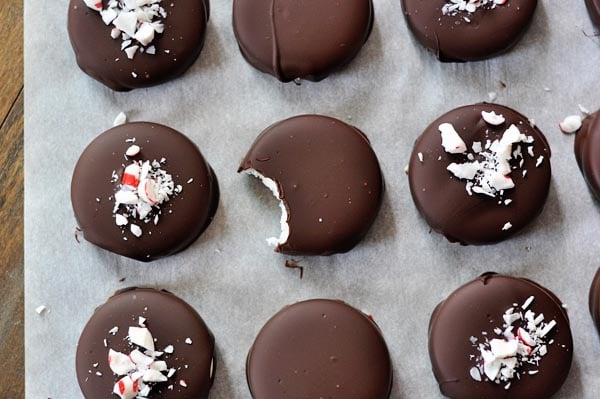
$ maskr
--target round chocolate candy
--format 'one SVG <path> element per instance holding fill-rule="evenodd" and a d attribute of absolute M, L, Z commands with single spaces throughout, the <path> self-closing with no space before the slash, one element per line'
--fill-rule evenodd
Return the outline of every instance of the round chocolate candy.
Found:
<path fill-rule="evenodd" d="M 575 153 L 577 162 L 582 173 L 589 187 L 597 199 L 600 199 L 600 119 L 597 112 L 586 117 L 583 121 L 581 128 L 576 136 L 575 143 Z"/>
<path fill-rule="evenodd" d="M 351 398 L 388 399 L 392 385 L 392 367 L 389 352 L 380 330 L 371 317 L 343 302 L 335 300 L 316 299 L 297 303 L 286 307 L 270 319 L 259 333 L 248 355 L 246 369 L 248 382 L 252 397 L 256 399 L 329 398 Z"/>
<path fill-rule="evenodd" d="M 402 7 L 409 27 L 419 42 L 435 53 L 438 59 L 445 62 L 460 62 L 481 60 L 495 56 L 509 49 L 517 43 L 532 20 L 537 4 L 537 0 L 484 0 L 476 2 L 444 0 L 401 0 Z"/>
<path fill-rule="evenodd" d="M 597 27 L 600 27 L 600 0 L 585 0 L 588 10 L 590 17 L 594 23 Z"/>
<path fill-rule="evenodd" d="M 126 91 L 160 84 L 180 76 L 192 65 L 199 55 L 203 47 L 209 15 L 209 0 L 146 1 L 112 0 L 70 0 L 68 15 L 68 33 L 79 67 L 88 75 L 116 91 Z"/>
<path fill-rule="evenodd" d="M 457 108 L 443 115 L 429 125 L 415 143 L 409 165 L 409 182 L 413 199 L 418 209 L 432 229 L 444 235 L 450 241 L 465 244 L 487 244 L 501 241 L 510 237 L 531 222 L 542 210 L 548 195 L 551 176 L 550 148 L 542 132 L 523 115 L 505 106 L 483 103 Z"/>
<path fill-rule="evenodd" d="M 589 294 L 589 307 L 592 318 L 600 334 L 600 268 L 599 268 L 593 279 Z"/>
<path fill-rule="evenodd" d="M 81 156 L 75 168 L 71 185 L 71 196 L 73 208 L 78 225 L 86 240 L 109 251 L 141 261 L 149 261 L 176 253 L 186 248 L 208 227 L 216 211 L 219 198 L 218 184 L 213 171 L 193 142 L 179 132 L 159 124 L 144 122 L 136 122 L 115 127 L 102 134 L 90 143 Z"/>
<path fill-rule="evenodd" d="M 291 118 L 274 124 L 261 133 L 252 146 L 238 170 L 259 177 L 273 192 L 278 199 L 283 213 L 281 221 L 282 231 L 279 238 L 272 238 L 267 241 L 276 247 L 276 251 L 288 254 L 325 255 L 349 251 L 363 238 L 376 218 L 382 202 L 384 182 L 377 158 L 366 136 L 356 128 L 336 119 L 317 115 L 304 115 Z"/>
<path fill-rule="evenodd" d="M 145 288 L 129 288 L 117 292 L 103 305 L 97 308 L 81 334 L 76 352 L 76 371 L 79 384 L 85 399 L 104 399 L 114 397 L 124 399 L 143 398 L 180 399 L 186 398 L 207 399 L 214 379 L 215 366 L 214 353 L 215 341 L 213 335 L 197 312 L 188 304 L 169 292 Z"/>
<path fill-rule="evenodd" d="M 491 273 L 487 273 L 460 287 L 436 307 L 431 317 L 429 329 L 429 352 L 434 375 L 444 396 L 454 399 L 478 398 L 495 399 L 515 398 L 548 399 L 558 391 L 568 376 L 573 356 L 573 342 L 566 310 L 559 299 L 549 290 L 530 280 Z"/>
<path fill-rule="evenodd" d="M 233 27 L 242 54 L 249 63 L 260 71 L 271 74 L 284 82 L 300 79 L 319 81 L 351 61 L 357 54 L 370 35 L 373 23 L 373 7 L 372 0 L 341 1 L 337 0 L 233 0 Z"/>

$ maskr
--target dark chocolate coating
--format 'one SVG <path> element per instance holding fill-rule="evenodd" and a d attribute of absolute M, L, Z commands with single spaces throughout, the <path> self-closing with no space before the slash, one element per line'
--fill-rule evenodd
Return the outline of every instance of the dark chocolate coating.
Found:
<path fill-rule="evenodd" d="M 168 127 L 156 123 L 136 122 L 112 128 L 94 139 L 83 152 L 75 168 L 71 185 L 71 199 L 78 225 L 87 241 L 115 253 L 142 261 L 149 261 L 176 253 L 186 248 L 208 227 L 217 209 L 219 198 L 219 190 L 216 176 L 194 143 L 180 133 Z M 134 136 L 142 151 L 132 160 L 159 160 L 164 157 L 167 161 L 163 167 L 183 189 L 182 193 L 161 204 L 162 214 L 157 225 L 136 221 L 143 228 L 143 235 L 138 239 L 127 231 L 124 235 L 116 224 L 113 213 L 114 201 L 107 199 L 118 190 L 118 183 L 111 182 L 112 170 L 116 171 L 120 179 L 125 167 L 132 162 L 124 159 L 125 150 L 132 144 L 124 141 Z M 186 183 L 192 177 L 194 182 Z"/>
<path fill-rule="evenodd" d="M 81 334 L 77 348 L 76 359 L 76 368 L 79 385 L 86 399 L 113 399 L 118 397 L 112 393 L 114 384 L 121 378 L 113 374 L 108 363 L 108 355 L 109 349 L 128 354 L 132 349 L 127 340 L 128 327 L 138 327 L 138 317 L 143 317 L 147 319 L 145 324 L 155 340 L 156 351 L 160 351 L 169 345 L 173 345 L 175 351 L 171 354 L 165 353 L 157 359 L 166 361 L 169 368 L 176 368 L 176 372 L 167 382 L 155 384 L 148 399 L 207 399 L 214 379 L 216 361 L 213 365 L 213 373 L 211 377 L 211 364 L 214 358 L 215 338 L 200 316 L 190 305 L 169 292 L 146 288 L 128 288 L 117 292 L 103 305 L 97 308 Z M 116 326 L 120 329 L 114 336 L 107 332 Z M 182 387 L 178 382 L 185 379 L 187 388 Z M 191 345 L 184 343 L 188 337 L 193 341 Z M 170 385 L 174 385 L 172 390 L 166 389 Z M 100 372 L 103 376 L 97 376 L 95 372 Z M 103 344 L 106 338 L 107 347 Z M 97 368 L 92 366 L 98 362 Z"/>
<path fill-rule="evenodd" d="M 320 299 L 315 299 L 287 306 L 270 319 L 259 333 L 248 355 L 246 371 L 251 394 L 254 399 L 294 399 L 298 398 L 315 399 L 388 399 L 392 385 L 392 367 L 389 352 L 380 330 L 368 316 L 341 301 Z"/>
<path fill-rule="evenodd" d="M 559 390 L 567 377 L 571 366 L 573 354 L 573 342 L 567 314 L 560 300 L 549 290 L 530 280 L 491 273 L 487 273 L 457 289 L 444 301 L 437 306 L 431 317 L 429 329 L 429 352 L 434 375 L 439 384 L 442 394 L 451 399 L 507 399 L 511 398 L 548 399 Z M 502 314 L 515 303 L 522 305 L 532 294 L 535 298 L 530 308 L 537 314 L 544 313 L 545 321 L 556 320 L 557 325 L 546 337 L 547 341 L 554 340 L 541 360 L 539 366 L 526 364 L 519 369 L 523 371 L 539 370 L 538 374 L 521 376 L 521 379 L 513 378 L 509 389 L 505 389 L 505 384 L 497 384 L 487 381 L 477 382 L 470 375 L 470 370 L 475 364 L 469 355 L 477 355 L 478 351 L 469 340 L 473 336 L 481 338 L 481 332 L 487 332 L 490 337 L 494 336 L 493 328 L 503 326 Z M 520 322 L 512 324 L 517 328 Z"/>
<path fill-rule="evenodd" d="M 372 0 L 355 0 L 349 1 L 327 0 L 233 0 L 233 27 L 242 54 L 249 63 L 259 70 L 273 75 L 283 82 L 288 82 L 297 78 L 315 81 L 321 80 L 353 59 L 369 37 L 373 22 L 373 7 Z"/>
<path fill-rule="evenodd" d="M 272 125 L 259 135 L 241 164 L 238 172 L 251 168 L 277 182 L 280 195 L 288 210 L 289 238 L 286 243 L 277 247 L 276 251 L 288 254 L 325 255 L 349 251 L 363 238 L 376 218 L 382 202 L 384 182 L 377 158 L 366 136 L 358 129 L 334 118 L 316 115 L 304 115 L 291 118 Z"/>
<path fill-rule="evenodd" d="M 481 103 L 457 108 L 443 115 L 428 126 L 415 143 L 409 165 L 409 180 L 412 197 L 418 209 L 432 229 L 444 235 L 449 241 L 475 245 L 495 243 L 509 238 L 531 222 L 542 210 L 548 195 L 551 176 L 550 155 L 550 147 L 543 134 L 538 128 L 532 127 L 525 116 L 505 106 Z M 442 146 L 439 125 L 446 122 L 451 123 L 462 138 L 470 151 L 473 143 L 479 141 L 484 145 L 488 139 L 492 141 L 501 137 L 511 124 L 517 125 L 522 134 L 533 136 L 534 158 L 530 157 L 525 149 L 527 145 L 523 144 L 524 162 L 523 169 L 528 171 L 524 178 L 519 168 L 510 174 L 516 188 L 505 190 L 503 198 L 513 200 L 508 206 L 498 204 L 498 199 L 475 193 L 469 196 L 465 188 L 465 181 L 455 177 L 446 168 L 452 162 L 462 163 L 468 160 L 464 154 L 448 154 Z M 507 121 L 499 126 L 493 126 L 482 120 L 481 111 L 493 111 L 504 116 Z M 544 156 L 544 160 L 539 167 L 535 167 L 538 156 Z M 509 221 L 513 227 L 503 231 L 503 226 Z M 424 161 L 420 162 L 418 155 L 420 151 L 423 155 Z M 519 161 L 511 160 L 511 166 L 518 165 Z"/>
<path fill-rule="evenodd" d="M 586 117 L 583 121 L 582 126 L 575 138 L 575 156 L 580 169 L 589 187 L 597 199 L 600 200 L 600 123 L 599 112 L 595 113 Z"/>
<path fill-rule="evenodd" d="M 445 62 L 460 62 L 481 60 L 492 57 L 506 51 L 517 43 L 532 20 L 537 4 L 537 0 L 508 0 L 506 4 L 492 9 L 478 9 L 473 14 L 443 15 L 441 10 L 447 0 L 401 0 L 402 7 L 409 27 L 418 41 L 427 48 L 434 52 L 439 60 Z M 463 16 L 469 17 L 470 22 L 464 21 Z"/>
<path fill-rule="evenodd" d="M 589 297 L 589 307 L 590 313 L 598 331 L 600 334 L 600 267 L 595 275 L 590 288 Z"/>
<path fill-rule="evenodd" d="M 600 27 L 600 0 L 585 0 L 590 17 L 595 25 L 597 26 L 595 27 Z"/>
<path fill-rule="evenodd" d="M 68 15 L 68 33 L 79 67 L 88 75 L 116 91 L 125 91 L 157 85 L 180 76 L 194 63 L 203 48 L 209 14 L 209 0 L 181 0 L 173 1 L 165 0 L 161 4 L 167 13 L 167 17 L 164 21 L 165 28 L 163 34 L 157 34 L 152 44 L 156 49 L 155 55 L 138 52 L 132 60 L 128 59 L 125 52 L 121 50 L 121 39 L 111 39 L 110 33 L 113 26 L 104 24 L 99 13 L 87 7 L 83 0 L 70 0 Z M 132 76 L 132 72 L 136 73 L 137 77 Z M 105 5 L 108 0 L 102 0 Z"/>

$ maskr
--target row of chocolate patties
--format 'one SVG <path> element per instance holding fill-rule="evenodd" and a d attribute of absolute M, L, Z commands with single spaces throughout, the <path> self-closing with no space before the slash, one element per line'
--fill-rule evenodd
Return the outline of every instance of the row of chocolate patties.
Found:
<path fill-rule="evenodd" d="M 154 1 L 94 0 L 70 0 L 68 15 L 68 31 L 78 64 L 85 73 L 114 90 L 123 91 L 160 84 L 183 74 L 198 58 L 204 45 L 210 11 L 209 0 Z M 234 0 L 232 13 L 233 29 L 242 55 L 252 66 L 285 82 L 304 79 L 319 81 L 350 62 L 359 52 L 369 37 L 374 25 L 374 10 L 372 0 L 339 1 L 335 0 L 306 1 Z M 516 44 L 526 31 L 535 14 L 538 0 L 494 0 L 472 1 L 442 0 L 438 1 L 400 0 L 409 27 L 416 39 L 444 62 L 459 62 L 481 60 L 501 54 Z M 586 0 L 593 21 L 600 25 L 600 1 Z"/>
<path fill-rule="evenodd" d="M 573 358 L 573 340 L 565 307 L 551 291 L 530 280 L 491 273 L 487 273 L 460 287 L 434 309 L 429 326 L 429 352 L 433 373 L 442 394 L 450 398 L 507 398 L 548 399 L 558 392 L 568 376 Z M 84 329 L 77 346 L 76 365 L 79 386 L 87 399 L 102 399 L 113 393 L 123 399 L 142 397 L 191 398 L 206 399 L 219 371 L 215 350 L 215 338 L 199 314 L 183 300 L 168 292 L 145 288 L 129 288 L 118 292 L 96 310 Z M 262 327 L 247 355 L 246 372 L 249 389 L 253 399 L 320 398 L 348 397 L 377 399 L 389 399 L 394 384 L 402 384 L 401 378 L 395 382 L 391 357 L 382 332 L 372 316 L 338 300 L 314 299 L 291 304 L 279 311 Z M 600 269 L 590 290 L 590 311 L 600 329 Z"/>

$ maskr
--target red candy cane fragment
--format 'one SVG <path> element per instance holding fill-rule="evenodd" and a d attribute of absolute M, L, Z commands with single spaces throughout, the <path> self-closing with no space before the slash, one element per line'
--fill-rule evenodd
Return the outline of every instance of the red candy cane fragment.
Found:
<path fill-rule="evenodd" d="M 140 166 L 136 163 L 132 163 L 126 167 L 123 175 L 121 180 L 121 184 L 126 187 L 133 189 L 137 189 L 139 184 L 140 170 Z"/>
<path fill-rule="evenodd" d="M 102 1 L 96 0 L 84 0 L 86 6 L 96 11 L 101 11 L 102 9 Z"/>
<path fill-rule="evenodd" d="M 113 392 L 117 395 L 122 399 L 134 399 L 138 392 L 139 387 L 138 386 L 138 382 L 127 375 L 120 380 L 114 385 Z"/>

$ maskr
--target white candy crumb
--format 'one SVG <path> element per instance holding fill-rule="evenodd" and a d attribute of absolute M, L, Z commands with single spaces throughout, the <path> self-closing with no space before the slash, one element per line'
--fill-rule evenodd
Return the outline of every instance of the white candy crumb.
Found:
<path fill-rule="evenodd" d="M 182 387 L 187 388 L 187 384 L 185 380 L 184 381 L 183 379 L 179 381 L 179 383 Z"/>
<path fill-rule="evenodd" d="M 36 313 L 40 315 L 46 310 L 46 306 L 45 305 L 42 305 L 38 306 L 35 310 Z"/>
<path fill-rule="evenodd" d="M 113 125 L 113 127 L 119 126 L 124 124 L 127 122 L 127 118 L 125 113 L 124 112 L 120 112 L 116 117 L 114 120 Z"/>
<path fill-rule="evenodd" d="M 185 339 L 185 343 L 189 345 L 193 344 L 192 343 L 192 341 L 189 337 Z"/>
<path fill-rule="evenodd" d="M 131 145 L 126 151 L 126 155 L 129 157 L 133 157 L 140 153 L 140 147 L 137 145 Z"/>
<path fill-rule="evenodd" d="M 442 140 L 442 145 L 446 152 L 454 154 L 460 153 L 464 153 L 467 149 L 466 145 L 462 139 L 456 131 L 453 125 L 449 123 L 441 123 L 438 128 L 440 132 Z"/>
<path fill-rule="evenodd" d="M 585 107 L 581 104 L 578 104 L 578 109 L 579 107 L 580 112 L 586 115 L 589 115 L 590 113 L 590 111 Z"/>
<path fill-rule="evenodd" d="M 509 222 L 508 222 L 503 226 L 502 230 L 505 231 L 506 231 L 512 228 L 512 224 Z"/>
<path fill-rule="evenodd" d="M 142 234 L 142 230 L 139 226 L 135 224 L 131 224 L 130 226 L 130 230 L 133 235 L 139 238 Z"/>
<path fill-rule="evenodd" d="M 108 333 L 114 336 L 118 333 L 119 329 L 119 327 L 118 326 L 114 326 L 113 328 L 108 331 Z"/>
<path fill-rule="evenodd" d="M 172 354 L 174 352 L 174 348 L 173 345 L 167 345 L 169 346 L 165 347 L 163 351 L 168 354 Z"/>
<path fill-rule="evenodd" d="M 499 114 L 497 114 L 493 111 L 487 112 L 482 110 L 481 114 L 484 121 L 489 124 L 496 126 L 500 125 L 505 122 L 505 119 L 503 115 Z"/>
<path fill-rule="evenodd" d="M 572 116 L 567 116 L 559 125 L 559 127 L 563 133 L 569 134 L 577 132 L 581 127 L 582 125 L 582 118 L 578 115 L 570 115 Z"/>
<path fill-rule="evenodd" d="M 124 216 L 120 214 L 116 214 L 115 217 L 115 222 L 117 226 L 124 226 L 128 224 L 128 219 Z"/>
<path fill-rule="evenodd" d="M 536 167 L 539 167 L 542 163 L 544 159 L 544 156 L 540 156 L 540 158 L 539 156 L 536 162 Z"/>
<path fill-rule="evenodd" d="M 420 162 L 423 163 L 423 154 L 420 152 L 417 154 Z"/>

